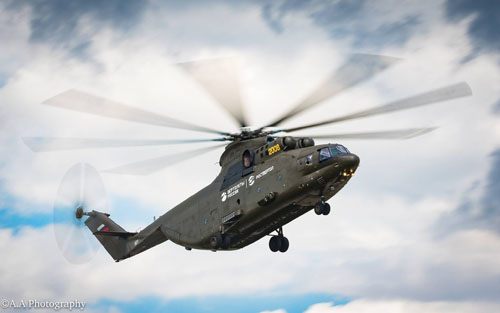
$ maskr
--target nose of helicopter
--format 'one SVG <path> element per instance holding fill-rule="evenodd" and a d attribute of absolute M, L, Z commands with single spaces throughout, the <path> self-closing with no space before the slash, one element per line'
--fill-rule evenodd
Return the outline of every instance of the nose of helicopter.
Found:
<path fill-rule="evenodd" d="M 351 153 L 347 155 L 341 156 L 339 162 L 342 168 L 343 167 L 344 169 L 348 169 L 353 171 L 358 167 L 360 162 L 360 158 L 356 155 Z"/>

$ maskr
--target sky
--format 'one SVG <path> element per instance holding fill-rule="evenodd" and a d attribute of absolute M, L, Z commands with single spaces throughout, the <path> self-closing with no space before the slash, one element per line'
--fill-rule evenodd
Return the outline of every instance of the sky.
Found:
<path fill-rule="evenodd" d="M 286 1 L 102 1 L 46 0 L 24 1 L 5 0 L 0 3 L 0 248 L 0 298 L 9 300 L 86 301 L 85 312 L 271 312 L 277 313 L 418 312 L 500 312 L 500 103 L 500 1 L 402 1 L 388 0 Z M 372 78 L 285 122 L 283 127 L 305 124 L 375 106 L 465 80 L 472 88 L 472 96 L 411 110 L 331 125 L 297 134 L 307 135 L 420 127 L 439 127 L 433 132 L 408 140 L 341 140 L 343 144 L 362 159 L 359 169 L 345 188 L 329 201 L 333 211 L 328 217 L 308 213 L 283 228 L 291 246 L 285 254 L 270 253 L 266 238 L 241 250 L 229 252 L 188 251 L 170 241 L 117 264 L 101 247 L 85 264 L 70 264 L 59 251 L 54 234 L 52 212 L 61 179 L 74 164 L 84 162 L 101 171 L 124 164 L 208 147 L 212 144 L 116 148 L 34 153 L 22 142 L 23 137 L 71 137 L 125 139 L 181 139 L 212 138 L 206 134 L 97 117 L 43 105 L 43 101 L 68 89 L 76 89 L 203 126 L 236 133 L 238 126 L 218 104 L 175 63 L 222 57 L 236 60 L 246 113 L 253 128 L 267 124 L 295 105 L 355 52 L 400 57 L 398 63 Z M 120 175 L 100 172 L 107 194 L 107 212 L 128 231 L 137 231 L 212 181 L 219 171 L 219 148 L 147 176 Z"/>

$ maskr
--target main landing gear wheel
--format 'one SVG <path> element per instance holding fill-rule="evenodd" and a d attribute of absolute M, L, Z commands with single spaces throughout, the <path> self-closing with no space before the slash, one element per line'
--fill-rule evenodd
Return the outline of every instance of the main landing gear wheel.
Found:
<path fill-rule="evenodd" d="M 228 235 L 224 235 L 223 237 L 222 244 L 221 248 L 225 250 L 229 249 L 231 242 L 231 240 L 229 236 Z"/>
<path fill-rule="evenodd" d="M 275 235 L 271 236 L 271 238 L 269 242 L 269 246 L 271 251 L 274 252 L 280 251 L 281 252 L 285 252 L 288 250 L 289 246 L 289 242 L 287 238 L 283 236 L 283 230 L 281 226 L 280 228 L 276 230 L 278 234 L 279 235 Z"/>
<path fill-rule="evenodd" d="M 288 250 L 289 246 L 289 240 L 285 237 L 281 235 L 276 235 L 278 236 L 272 236 L 269 242 L 269 247 L 272 252 L 278 252 L 276 251 L 285 252 Z"/>
<path fill-rule="evenodd" d="M 314 208 L 314 212 L 318 215 L 327 215 L 330 213 L 331 209 L 330 205 L 328 203 L 324 202 L 317 202 Z"/>
<path fill-rule="evenodd" d="M 97 171 L 91 166 L 87 164 L 79 163 L 70 168 L 61 181 L 53 208 L 54 230 L 57 244 L 63 255 L 70 263 L 77 264 L 81 264 L 89 261 L 95 254 L 99 248 L 99 244 L 85 224 L 86 216 L 86 210 L 90 210 L 107 211 L 107 205 L 105 187 Z"/>
<path fill-rule="evenodd" d="M 279 249 L 279 251 L 283 253 L 287 251 L 289 247 L 289 240 L 285 237 L 280 237 L 281 245 Z"/>
<path fill-rule="evenodd" d="M 221 247 L 222 243 L 222 236 L 221 234 L 217 232 L 211 237 L 210 241 L 210 245 L 213 249 L 217 249 Z"/>
<path fill-rule="evenodd" d="M 281 247 L 281 241 L 279 237 L 280 236 L 272 236 L 269 242 L 269 246 L 271 251 L 273 252 L 277 252 Z"/>

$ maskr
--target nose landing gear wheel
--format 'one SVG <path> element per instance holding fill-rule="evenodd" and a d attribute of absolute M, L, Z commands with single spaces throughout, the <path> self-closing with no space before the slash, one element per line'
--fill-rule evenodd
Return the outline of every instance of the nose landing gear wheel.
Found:
<path fill-rule="evenodd" d="M 314 211 L 317 215 L 327 215 L 330 213 L 331 209 L 330 205 L 328 203 L 324 202 L 319 202 L 315 204 Z"/>
<path fill-rule="evenodd" d="M 331 209 L 330 205 L 328 203 L 324 203 L 322 213 L 324 215 L 328 215 L 330 213 Z"/>

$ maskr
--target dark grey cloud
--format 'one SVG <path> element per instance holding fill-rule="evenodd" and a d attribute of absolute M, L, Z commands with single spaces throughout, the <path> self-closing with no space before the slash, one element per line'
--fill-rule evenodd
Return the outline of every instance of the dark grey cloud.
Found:
<path fill-rule="evenodd" d="M 416 28 L 420 23 L 420 18 L 416 15 L 409 15 L 402 19 L 402 20 L 391 23 L 384 24 L 372 31 L 361 32 L 359 36 L 356 37 L 355 46 L 376 46 L 398 45 L 406 43 L 408 39 L 410 39 L 414 33 Z"/>
<path fill-rule="evenodd" d="M 10 75 L 8 73 L 0 72 L 0 88 L 2 88 L 6 83 Z"/>
<path fill-rule="evenodd" d="M 480 300 L 493 301 L 498 299 L 498 291 L 500 287 L 500 275 L 486 275 L 479 272 L 474 276 L 448 263 L 440 264 L 437 262 L 428 264 L 429 261 L 418 259 L 423 256 L 407 250 L 399 251 L 412 257 L 412 260 L 398 260 L 397 265 L 389 266 L 382 264 L 374 268 L 379 271 L 376 273 L 368 273 L 371 283 L 362 289 L 361 293 L 367 296 L 376 298 L 397 297 L 422 301 L 441 301 Z M 421 265 L 418 270 L 420 273 L 421 282 L 417 283 L 413 280 L 407 278 L 414 275 L 412 268 L 415 267 L 415 262 Z M 358 271 L 365 272 L 367 264 L 361 264 Z M 388 263 L 394 262 L 394 260 L 384 260 Z"/>
<path fill-rule="evenodd" d="M 493 109 L 493 113 L 499 115 L 500 115 L 500 98 L 494 105 Z"/>
<path fill-rule="evenodd" d="M 126 32 L 139 22 L 144 9 L 148 6 L 148 1 L 122 0 L 108 0 L 104 1 L 96 0 L 25 0 L 13 0 L 7 5 L 7 9 L 16 10 L 27 7 L 31 10 L 31 19 L 30 23 L 31 29 L 30 41 L 34 43 L 47 43 L 54 46 L 66 48 L 71 52 L 78 56 L 84 57 L 92 39 L 92 36 L 106 26 L 111 27 L 117 30 Z M 85 26 L 85 32 L 80 29 L 79 21 L 84 17 L 89 20 L 89 24 Z"/>
<path fill-rule="evenodd" d="M 366 6 L 366 0 L 345 0 L 329 2 L 287 0 L 277 7 L 271 4 L 267 4 L 262 7 L 262 17 L 271 28 L 278 33 L 282 33 L 284 29 L 283 20 L 286 15 L 296 12 L 306 12 L 314 23 L 321 27 L 334 39 L 353 38 L 355 46 L 361 48 L 369 48 L 373 47 L 377 48 L 387 46 L 404 44 L 414 33 L 420 22 L 418 15 L 408 15 L 401 18 L 401 20 L 386 23 L 375 27 L 367 22 L 367 18 L 373 14 Z"/>
<path fill-rule="evenodd" d="M 486 184 L 479 200 L 480 201 L 474 201 L 468 197 L 466 192 L 465 198 L 456 210 L 450 213 L 445 214 L 441 217 L 436 225 L 436 234 L 439 236 L 444 236 L 448 233 L 463 229 L 485 229 L 500 233 L 500 149 L 498 149 L 491 154 L 491 168 L 486 179 Z M 480 183 L 476 182 L 470 187 L 469 193 L 473 192 L 480 187 Z"/>
<path fill-rule="evenodd" d="M 500 38 L 498 31 L 500 28 L 500 1 L 496 0 L 448 0 L 446 4 L 446 15 L 449 20 L 453 22 L 459 22 L 466 18 L 473 18 L 468 28 L 468 34 L 472 42 L 475 46 L 475 55 L 478 51 L 485 50 L 499 52 L 500 50 Z"/>

